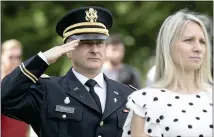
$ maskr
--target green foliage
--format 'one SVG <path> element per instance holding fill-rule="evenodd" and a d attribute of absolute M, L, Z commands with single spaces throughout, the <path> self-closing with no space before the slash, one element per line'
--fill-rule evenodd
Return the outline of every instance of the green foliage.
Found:
<path fill-rule="evenodd" d="M 186 8 L 212 16 L 213 6 L 213 2 L 200 1 L 167 1 L 163 2 L 157 1 L 152 2 L 146 1 L 112 2 L 114 1 L 82 1 L 78 2 L 72 1 L 36 1 L 24 1 L 20 2 L 14 1 L 1 1 L 2 13 L 2 22 L 1 30 L 2 42 L 8 39 L 14 38 L 22 42 L 24 49 L 24 59 L 27 59 L 40 51 L 44 51 L 54 46 L 62 44 L 62 38 L 57 35 L 55 30 L 55 26 L 57 22 L 65 13 L 74 8 L 92 5 L 105 7 L 113 13 L 114 19 L 114 23 L 113 27 L 110 31 L 110 34 L 116 33 L 120 33 L 123 37 L 127 47 L 124 62 L 132 65 L 140 71 L 142 78 L 142 84 L 144 83 L 145 77 L 148 70 L 152 65 L 149 60 L 155 53 L 155 45 L 157 34 L 162 23 L 167 16 L 181 9 Z M 71 63 L 65 56 L 49 67 L 46 73 L 50 75 L 64 75 L 70 67 Z"/>

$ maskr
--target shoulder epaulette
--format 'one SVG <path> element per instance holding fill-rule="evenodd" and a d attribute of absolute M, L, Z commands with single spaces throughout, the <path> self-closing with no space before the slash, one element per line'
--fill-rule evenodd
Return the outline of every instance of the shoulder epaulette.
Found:
<path fill-rule="evenodd" d="M 136 91 L 137 90 L 139 90 L 131 85 L 128 85 L 128 86 Z"/>

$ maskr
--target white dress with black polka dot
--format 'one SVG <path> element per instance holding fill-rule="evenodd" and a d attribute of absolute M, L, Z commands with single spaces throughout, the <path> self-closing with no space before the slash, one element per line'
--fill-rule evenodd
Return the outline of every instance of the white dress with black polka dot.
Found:
<path fill-rule="evenodd" d="M 212 131 L 213 127 L 212 120 L 212 90 L 210 89 L 206 91 L 202 91 L 196 94 L 187 94 L 175 92 L 165 89 L 149 88 L 145 88 L 131 94 L 128 98 L 127 106 L 130 110 L 130 111 L 123 127 L 124 131 L 122 137 L 131 137 L 131 132 L 130 128 L 133 111 L 138 115 L 145 118 L 145 126 L 143 130 L 148 136 L 155 137 L 212 137 Z"/>

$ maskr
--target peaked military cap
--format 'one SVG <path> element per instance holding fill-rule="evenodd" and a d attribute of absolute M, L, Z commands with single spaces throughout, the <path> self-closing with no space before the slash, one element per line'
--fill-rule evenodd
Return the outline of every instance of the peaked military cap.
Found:
<path fill-rule="evenodd" d="M 104 40 L 108 39 L 109 35 L 109 30 L 112 26 L 113 22 L 113 18 L 111 12 L 106 9 L 101 7 L 91 6 L 89 7 L 83 7 L 76 9 L 72 10 L 64 16 L 59 20 L 56 26 L 56 32 L 57 32 L 59 36 L 63 37 L 63 42 L 65 43 L 67 39 L 71 39 L 90 40 Z"/>

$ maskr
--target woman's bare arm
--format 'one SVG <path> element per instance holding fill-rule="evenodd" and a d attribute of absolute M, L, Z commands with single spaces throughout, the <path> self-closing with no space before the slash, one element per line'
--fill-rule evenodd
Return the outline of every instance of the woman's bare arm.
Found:
<path fill-rule="evenodd" d="M 131 137 L 151 137 L 149 136 L 146 134 L 145 135 L 144 128 L 145 122 L 145 118 L 141 117 L 138 115 L 134 113 L 132 118 L 131 127 Z"/>

